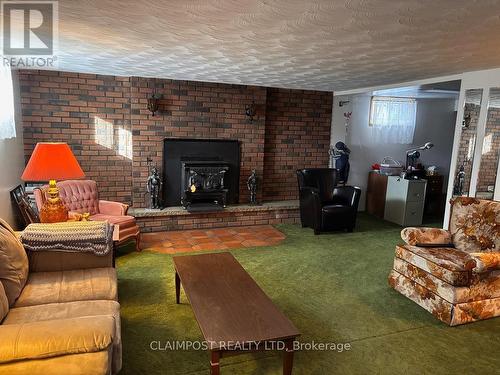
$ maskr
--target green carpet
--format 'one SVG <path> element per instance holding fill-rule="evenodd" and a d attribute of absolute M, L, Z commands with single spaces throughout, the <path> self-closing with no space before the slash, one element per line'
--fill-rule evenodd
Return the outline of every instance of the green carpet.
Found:
<path fill-rule="evenodd" d="M 360 215 L 355 233 L 337 233 L 314 236 L 311 230 L 292 225 L 277 226 L 288 238 L 279 246 L 236 250 L 231 251 L 241 264 L 279 307 L 295 324 L 302 333 L 300 341 L 351 343 L 351 350 L 342 352 L 302 351 L 295 354 L 294 374 L 401 374 L 500 373 L 500 318 L 451 328 L 438 321 L 429 313 L 387 286 L 387 276 L 392 264 L 395 244 L 399 242 L 399 227 L 377 220 L 366 215 Z M 208 374 L 208 354 L 202 351 L 154 351 L 149 348 L 152 341 L 171 342 L 175 340 L 203 340 L 191 309 L 182 293 L 183 304 L 175 305 L 174 275 L 171 256 L 145 251 L 138 253 L 123 248 L 117 261 L 122 322 L 123 350 L 123 374 Z M 221 374 L 281 374 L 281 355 L 276 352 L 266 352 L 222 359 Z"/>

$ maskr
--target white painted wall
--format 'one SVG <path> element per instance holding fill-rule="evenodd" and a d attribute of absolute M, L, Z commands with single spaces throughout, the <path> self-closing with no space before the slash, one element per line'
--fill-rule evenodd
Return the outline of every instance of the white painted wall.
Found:
<path fill-rule="evenodd" d="M 0 140 L 0 217 L 4 219 L 11 225 L 15 225 L 10 196 L 10 190 L 21 183 L 20 177 L 24 168 L 24 151 L 22 125 L 20 111 L 20 104 L 19 85 L 17 75 L 13 70 L 14 96 L 16 131 L 17 137 L 12 139 Z"/>
<path fill-rule="evenodd" d="M 436 165 L 440 174 L 446 177 L 444 179 L 443 193 L 446 193 L 447 181 L 450 169 L 453 140 L 456 118 L 456 99 L 417 99 L 417 119 L 413 145 L 418 146 L 430 141 L 434 143 L 434 148 L 421 152 L 421 161 L 425 166 Z"/>
<path fill-rule="evenodd" d="M 352 102 L 350 96 L 334 96 L 333 102 L 332 113 L 332 120 L 331 143 L 333 145 L 339 141 L 345 142 L 346 132 L 344 113 L 348 112 L 352 112 Z M 344 102 L 349 101 L 341 107 L 339 105 L 340 101 Z"/>
<path fill-rule="evenodd" d="M 364 211 L 368 175 L 372 164 L 378 162 L 380 163 L 385 156 L 390 156 L 404 163 L 406 150 L 423 144 L 429 140 L 436 145 L 433 149 L 421 152 L 421 161 L 426 165 L 437 165 L 441 174 L 445 175 L 445 186 L 447 181 L 450 165 L 456 114 L 456 99 L 417 99 L 417 119 L 413 145 L 383 144 L 375 143 L 371 136 L 369 125 L 369 119 L 371 92 L 339 97 L 343 100 L 350 100 L 350 109 L 352 113 L 351 123 L 345 135 L 344 126 L 343 112 L 348 110 L 343 107 L 334 106 L 334 114 L 332 122 L 332 144 L 344 137 L 346 143 L 351 150 L 350 162 L 351 166 L 349 180 L 350 185 L 358 186 L 363 190 L 359 208 Z"/>
<path fill-rule="evenodd" d="M 334 96 L 333 100 L 332 115 L 332 119 L 331 136 L 330 145 L 332 146 L 339 141 L 346 142 L 346 129 L 345 122 L 344 113 L 352 111 L 352 103 L 349 96 Z M 349 101 L 349 103 L 345 103 L 342 107 L 338 106 L 341 101 Z M 332 167 L 331 162 L 331 157 L 329 161 L 329 166 Z"/>

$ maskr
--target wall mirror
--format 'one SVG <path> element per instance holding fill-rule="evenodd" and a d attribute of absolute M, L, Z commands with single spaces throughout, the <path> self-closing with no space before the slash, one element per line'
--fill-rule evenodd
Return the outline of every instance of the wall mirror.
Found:
<path fill-rule="evenodd" d="M 497 178 L 500 147 L 500 88 L 491 88 L 488 100 L 488 109 L 484 136 L 482 145 L 481 158 L 477 183 L 476 194 L 476 198 L 490 199 L 494 199 L 495 187 Z"/>
<path fill-rule="evenodd" d="M 453 188 L 453 196 L 468 196 L 470 188 L 472 167 L 473 165 L 477 131 L 483 93 L 483 89 L 470 89 L 465 92 L 464 114 L 463 117 L 461 134 L 457 159 L 456 172 Z"/>

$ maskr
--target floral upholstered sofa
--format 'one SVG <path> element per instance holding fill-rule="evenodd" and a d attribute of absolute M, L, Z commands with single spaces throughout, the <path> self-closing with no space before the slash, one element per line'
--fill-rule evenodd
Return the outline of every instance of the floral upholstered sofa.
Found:
<path fill-rule="evenodd" d="M 406 244 L 396 246 L 394 265 L 389 277 L 390 286 L 433 314 L 438 319 L 452 326 L 500 316 L 500 202 L 461 197 L 452 200 L 452 208 L 449 231 L 436 228 L 404 228 L 400 235 Z"/>

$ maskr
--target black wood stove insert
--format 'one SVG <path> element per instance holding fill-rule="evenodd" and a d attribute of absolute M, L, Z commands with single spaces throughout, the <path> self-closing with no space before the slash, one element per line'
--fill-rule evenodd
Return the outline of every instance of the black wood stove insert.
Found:
<path fill-rule="evenodd" d="M 164 181 L 163 195 L 165 206 L 176 206 L 180 204 L 189 211 L 211 211 L 222 210 L 227 204 L 238 203 L 239 187 L 240 150 L 239 141 L 228 140 L 164 139 L 163 171 Z"/>
<path fill-rule="evenodd" d="M 198 211 L 207 210 L 222 210 L 226 205 L 228 189 L 225 188 L 224 181 L 225 175 L 229 170 L 229 166 L 226 162 L 216 161 L 201 160 L 199 161 L 182 161 L 181 176 L 181 181 L 182 185 L 181 192 L 181 204 L 185 209 Z"/>

